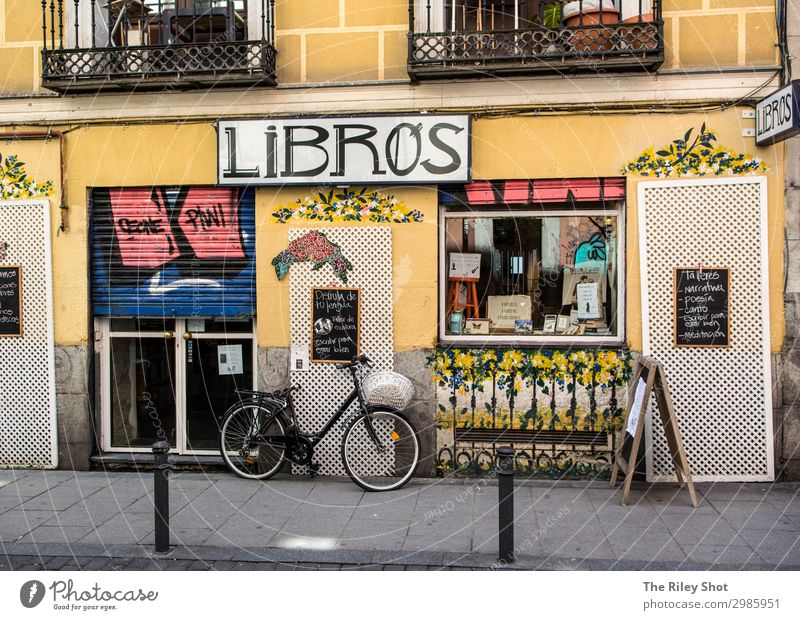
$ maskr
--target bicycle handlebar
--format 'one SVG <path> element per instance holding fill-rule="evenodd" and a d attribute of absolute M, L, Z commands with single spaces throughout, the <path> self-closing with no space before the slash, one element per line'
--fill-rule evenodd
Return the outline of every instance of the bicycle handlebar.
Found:
<path fill-rule="evenodd" d="M 364 353 L 359 356 L 354 356 L 351 362 L 339 364 L 340 369 L 348 369 L 356 367 L 360 365 L 372 365 L 371 361 Z"/>

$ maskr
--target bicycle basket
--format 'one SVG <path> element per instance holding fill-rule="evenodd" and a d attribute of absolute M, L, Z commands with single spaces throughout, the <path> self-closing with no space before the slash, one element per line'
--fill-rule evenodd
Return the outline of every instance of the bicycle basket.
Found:
<path fill-rule="evenodd" d="M 391 371 L 376 371 L 367 375 L 364 379 L 362 385 L 367 401 L 370 405 L 384 405 L 401 410 L 407 407 L 414 395 L 414 389 L 410 380 L 404 376 Z"/>

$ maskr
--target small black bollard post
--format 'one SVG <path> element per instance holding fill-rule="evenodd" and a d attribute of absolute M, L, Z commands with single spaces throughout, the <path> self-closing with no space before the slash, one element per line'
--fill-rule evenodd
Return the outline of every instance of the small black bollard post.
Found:
<path fill-rule="evenodd" d="M 514 449 L 510 447 L 500 447 L 496 450 L 498 459 L 497 466 L 499 497 L 499 559 L 510 563 L 514 561 L 514 502 L 513 498 L 514 488 Z"/>
<path fill-rule="evenodd" d="M 166 441 L 160 441 L 153 444 L 152 449 L 154 456 L 154 488 L 153 492 L 154 498 L 155 530 L 155 552 L 160 553 L 168 553 L 170 548 L 169 531 L 169 491 L 168 487 L 169 469 L 168 457 L 169 445 Z"/>

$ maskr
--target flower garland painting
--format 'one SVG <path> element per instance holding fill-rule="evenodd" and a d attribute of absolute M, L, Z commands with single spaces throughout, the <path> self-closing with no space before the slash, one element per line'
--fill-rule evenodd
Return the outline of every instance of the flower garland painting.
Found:
<path fill-rule="evenodd" d="M 748 153 L 737 153 L 716 144 L 717 136 L 703 123 L 697 135 L 693 135 L 695 130 L 691 127 L 684 135 L 658 150 L 652 147 L 647 148 L 634 160 L 622 167 L 621 173 L 648 176 L 664 177 L 680 175 L 684 176 L 749 175 L 767 172 L 767 167 L 761 159 Z"/>
<path fill-rule="evenodd" d="M 276 218 L 278 223 L 284 224 L 293 219 L 315 221 L 338 222 L 403 223 L 422 222 L 424 218 L 421 212 L 409 209 L 400 201 L 392 195 L 387 195 L 364 187 L 359 190 L 331 190 L 327 195 L 319 190 L 298 199 L 294 205 L 279 208 L 272 215 Z"/>
<path fill-rule="evenodd" d="M 343 256 L 339 245 L 330 241 L 324 234 L 316 231 L 312 231 L 289 243 L 288 247 L 275 257 L 272 262 L 279 280 L 283 280 L 292 265 L 298 262 L 312 261 L 314 265 L 310 268 L 315 271 L 326 265 L 330 265 L 336 277 L 346 284 L 348 280 L 348 271 L 352 271 L 353 267 L 352 263 Z"/>
<path fill-rule="evenodd" d="M 28 177 L 24 169 L 25 163 L 18 160 L 17 155 L 10 155 L 5 158 L 0 153 L 0 200 L 36 198 L 49 195 L 54 191 L 53 182 L 48 180 L 43 183 L 39 183 Z"/>

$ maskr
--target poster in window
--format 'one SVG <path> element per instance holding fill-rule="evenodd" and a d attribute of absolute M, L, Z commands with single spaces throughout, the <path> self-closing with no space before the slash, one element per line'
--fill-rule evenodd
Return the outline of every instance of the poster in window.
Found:
<path fill-rule="evenodd" d="M 244 374 L 244 369 L 242 347 L 241 343 L 236 345 L 219 345 L 217 348 L 219 372 L 219 376 Z"/>
<path fill-rule="evenodd" d="M 601 317 L 600 312 L 598 296 L 598 282 L 589 282 L 587 283 L 580 283 L 576 285 L 577 293 L 577 306 L 579 319 L 593 319 Z"/>

